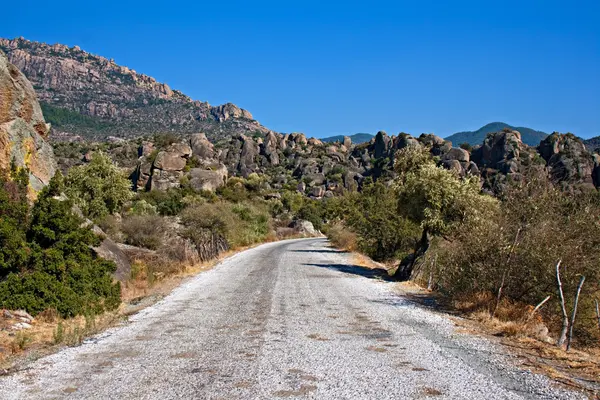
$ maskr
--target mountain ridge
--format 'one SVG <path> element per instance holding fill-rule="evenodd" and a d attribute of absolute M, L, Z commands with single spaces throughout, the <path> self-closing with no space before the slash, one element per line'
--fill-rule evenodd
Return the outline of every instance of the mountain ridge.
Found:
<path fill-rule="evenodd" d="M 71 47 L 60 44 L 49 44 L 21 39 L 0 39 L 0 50 L 6 54 L 10 62 L 20 69 L 32 83 L 44 109 L 46 117 L 54 126 L 54 136 L 78 136 L 88 138 L 98 138 L 110 135 L 120 137 L 133 137 L 146 134 L 171 132 L 178 133 L 204 132 L 212 138 L 238 134 L 266 134 L 270 130 L 256 121 L 250 112 L 230 103 L 214 106 L 208 103 L 192 99 L 180 91 L 175 90 L 151 77 L 124 66 L 116 64 L 114 60 L 86 52 L 78 46 Z"/>
<path fill-rule="evenodd" d="M 492 122 L 487 124 L 475 131 L 468 131 L 458 132 L 445 137 L 445 139 L 450 141 L 457 146 L 464 143 L 467 143 L 473 146 L 481 144 L 485 139 L 488 133 L 492 133 L 500 131 L 504 129 L 516 130 L 521 133 L 523 143 L 524 143 L 530 146 L 538 146 L 543 139 L 549 135 L 544 132 L 525 127 L 516 127 L 503 122 Z"/>
<path fill-rule="evenodd" d="M 324 138 L 320 138 L 321 141 L 330 143 L 337 142 L 343 142 L 345 136 L 349 136 L 353 144 L 359 144 L 368 142 L 376 136 L 368 133 L 356 133 L 349 135 L 339 135 L 329 136 Z"/>

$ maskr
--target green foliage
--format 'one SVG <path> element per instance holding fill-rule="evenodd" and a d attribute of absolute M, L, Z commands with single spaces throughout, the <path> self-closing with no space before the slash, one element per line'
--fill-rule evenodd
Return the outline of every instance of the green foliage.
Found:
<path fill-rule="evenodd" d="M 95 153 L 89 163 L 71 168 L 65 180 L 65 192 L 80 208 L 86 217 L 93 219 L 100 219 L 119 210 L 125 202 L 132 198 L 131 183 L 105 153 Z"/>
<path fill-rule="evenodd" d="M 104 132 L 109 131 L 114 128 L 114 124 L 96 117 L 87 116 L 68 109 L 59 107 L 42 102 L 40 103 L 45 120 L 56 127 L 64 127 L 73 126 L 83 128 L 91 129 L 98 132 Z"/>
<path fill-rule="evenodd" d="M 481 194 L 478 178 L 474 177 L 460 178 L 452 171 L 436 166 L 432 158 L 424 150 L 407 147 L 398 152 L 396 163 L 396 171 L 398 175 L 396 182 L 396 188 L 398 192 L 399 205 L 398 209 L 404 216 L 418 224 L 428 233 L 434 235 L 444 235 L 466 223 L 474 223 L 485 219 L 488 214 L 496 211 L 498 205 L 496 200 L 490 196 Z"/>
<path fill-rule="evenodd" d="M 82 220 L 72 212 L 72 202 L 60 197 L 63 189 L 62 177 L 58 174 L 40 194 L 30 213 L 28 223 L 21 222 L 13 233 L 20 239 L 12 243 L 14 254 L 10 260 L 3 259 L 7 267 L 0 270 L 0 307 L 15 309 L 25 309 L 34 315 L 47 309 L 55 309 L 61 316 L 66 317 L 92 312 L 99 312 L 116 308 L 120 302 L 120 285 L 113 282 L 111 274 L 116 268 L 115 264 L 97 257 L 91 247 L 99 244 L 99 238 L 87 227 L 82 225 Z M 6 199 L 7 193 L 4 186 L 0 188 L 0 199 Z M 17 204 L 24 202 L 23 198 L 9 199 Z M 11 218 L 3 218 L 4 222 Z"/>
<path fill-rule="evenodd" d="M 298 219 L 306 220 L 312 223 L 316 230 L 321 230 L 323 225 L 324 211 L 323 205 L 321 201 L 317 200 L 305 199 L 301 207 L 298 211 L 296 215 Z"/>
<path fill-rule="evenodd" d="M 397 212 L 398 197 L 396 192 L 392 189 L 379 181 L 364 185 L 362 193 L 348 193 L 342 198 L 334 198 L 327 201 L 327 218 L 335 221 L 340 219 L 344 221 L 343 227 L 352 231 L 356 236 L 359 250 L 370 257 L 378 261 L 391 260 L 401 258 L 414 248 L 415 243 L 419 235 L 419 225 Z M 334 223 L 335 229 L 333 233 L 337 236 L 342 236 L 342 226 Z"/>
<path fill-rule="evenodd" d="M 146 202 L 155 208 L 160 215 L 169 216 L 174 216 L 181 212 L 185 206 L 184 200 L 185 192 L 183 189 L 173 188 L 166 191 L 160 191 L 156 190 L 147 192 L 140 193 L 138 199 Z"/>

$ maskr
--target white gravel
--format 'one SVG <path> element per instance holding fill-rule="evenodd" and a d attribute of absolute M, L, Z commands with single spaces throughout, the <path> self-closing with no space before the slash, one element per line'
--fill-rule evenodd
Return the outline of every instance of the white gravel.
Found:
<path fill-rule="evenodd" d="M 511 366 L 511 357 L 487 340 L 455 332 L 454 324 L 444 316 L 413 304 L 393 293 L 392 283 L 361 276 L 351 265 L 350 257 L 327 247 L 325 239 L 300 239 L 267 244 L 238 254 L 184 284 L 163 300 L 130 318 L 130 322 L 91 339 L 79 347 L 69 348 L 34 362 L 28 369 L 0 379 L 0 399 L 41 399 L 66 397 L 84 399 L 266 399 L 291 397 L 321 399 L 514 399 L 578 399 L 586 396 L 555 387 L 544 377 Z"/>

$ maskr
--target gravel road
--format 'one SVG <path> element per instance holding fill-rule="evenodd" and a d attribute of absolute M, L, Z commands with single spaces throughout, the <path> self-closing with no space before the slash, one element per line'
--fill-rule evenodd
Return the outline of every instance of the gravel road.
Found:
<path fill-rule="evenodd" d="M 64 397 L 86 399 L 249 399 L 301 398 L 323 399 L 562 399 L 585 398 L 580 394 L 553 387 L 547 379 L 511 366 L 512 359 L 495 345 L 484 339 L 456 332 L 453 323 L 444 316 L 414 304 L 394 293 L 393 283 L 374 279 L 352 265 L 350 255 L 329 248 L 325 239 L 298 239 L 266 244 L 230 257 L 213 269 L 188 281 L 163 300 L 133 316 L 125 325 L 109 330 L 78 347 L 68 348 L 32 363 L 28 369 L 0 379 L 0 399 L 43 399 Z"/>

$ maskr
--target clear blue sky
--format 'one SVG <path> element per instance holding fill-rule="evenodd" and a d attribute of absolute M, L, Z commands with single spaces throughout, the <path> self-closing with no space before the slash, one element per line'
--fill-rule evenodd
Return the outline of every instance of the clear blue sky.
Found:
<path fill-rule="evenodd" d="M 586 1 L 430 1 L 422 0 L 386 2 L 372 0 L 359 2 L 293 1 L 261 2 L 243 1 L 137 2 L 119 1 L 89 2 L 23 0 L 12 3 L 0 26 L 0 37 L 22 36 L 31 40 L 76 45 L 152 76 L 196 99 L 216 104 L 231 102 L 249 110 L 265 126 L 280 132 L 300 131 L 316 137 L 343 133 L 387 131 L 412 133 L 433 132 L 442 136 L 458 131 L 476 129 L 487 122 L 501 121 L 546 131 L 569 131 L 585 137 L 600 135 L 600 0 Z"/>

